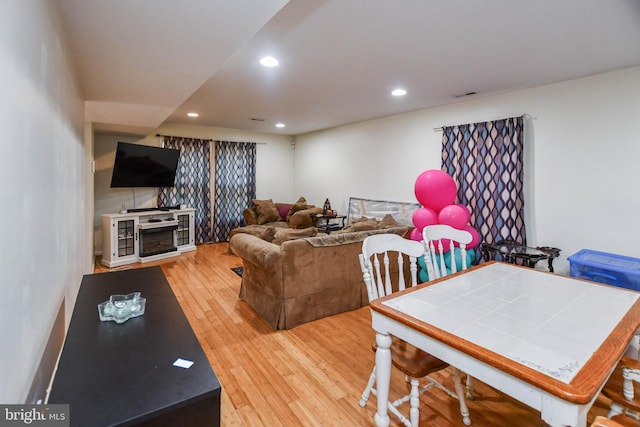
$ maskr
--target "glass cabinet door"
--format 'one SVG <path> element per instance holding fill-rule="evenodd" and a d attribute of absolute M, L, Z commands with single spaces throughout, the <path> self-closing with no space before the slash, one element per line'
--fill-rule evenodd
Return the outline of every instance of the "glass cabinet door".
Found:
<path fill-rule="evenodd" d="M 182 246 L 186 245 L 190 243 L 190 221 L 189 214 L 177 214 L 178 224 L 178 228 L 176 232 L 176 246 Z"/>
<path fill-rule="evenodd" d="M 118 257 L 133 255 L 135 252 L 135 221 L 132 219 L 123 220 L 117 221 L 117 243 Z"/>

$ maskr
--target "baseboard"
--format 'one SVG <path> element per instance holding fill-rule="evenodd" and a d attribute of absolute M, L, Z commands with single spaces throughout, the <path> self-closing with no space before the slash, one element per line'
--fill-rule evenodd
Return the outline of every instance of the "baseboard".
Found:
<path fill-rule="evenodd" d="M 63 299 L 53 325 L 39 365 L 37 369 L 25 403 L 30 404 L 40 404 L 45 403 L 49 387 L 65 337 L 65 300 Z"/>

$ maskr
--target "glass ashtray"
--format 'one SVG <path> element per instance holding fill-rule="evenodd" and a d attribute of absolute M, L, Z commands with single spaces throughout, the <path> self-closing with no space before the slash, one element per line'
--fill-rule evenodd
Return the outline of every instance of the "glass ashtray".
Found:
<path fill-rule="evenodd" d="M 146 299 L 141 297 L 139 291 L 125 295 L 111 295 L 109 300 L 98 304 L 99 317 L 101 321 L 113 321 L 117 323 L 123 323 L 131 318 L 143 315 L 145 311 Z"/>

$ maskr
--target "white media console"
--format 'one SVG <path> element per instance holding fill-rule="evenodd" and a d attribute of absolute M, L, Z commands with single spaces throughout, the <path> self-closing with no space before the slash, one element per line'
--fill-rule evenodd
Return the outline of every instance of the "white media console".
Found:
<path fill-rule="evenodd" d="M 195 250 L 195 209 L 191 208 L 184 209 L 150 210 L 113 214 L 102 214 L 103 245 L 102 264 L 108 267 L 115 267 L 137 262 L 144 263 L 179 255 L 184 252 Z"/>

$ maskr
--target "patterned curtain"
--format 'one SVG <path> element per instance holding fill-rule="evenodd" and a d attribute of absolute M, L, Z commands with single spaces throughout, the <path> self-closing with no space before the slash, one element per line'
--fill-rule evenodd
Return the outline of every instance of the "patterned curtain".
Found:
<path fill-rule="evenodd" d="M 524 219 L 523 172 L 523 117 L 517 117 L 488 122 L 461 125 L 443 128 L 442 153 L 442 170 L 453 177 L 458 186 L 457 202 L 469 206 L 471 213 L 470 225 L 477 230 L 483 242 L 492 243 L 502 239 L 512 240 L 526 245 L 526 233 Z"/>
<path fill-rule="evenodd" d="M 214 196 L 215 200 L 214 219 L 214 238 L 216 242 L 228 241 L 231 230 L 242 225 L 244 221 L 242 213 L 244 209 L 251 205 L 256 196 L 256 143 L 215 141 L 215 171 Z"/>
<path fill-rule="evenodd" d="M 174 187 L 161 187 L 158 196 L 158 207 L 174 206 L 184 204 L 188 207 L 195 208 L 195 243 L 200 244 L 212 241 L 211 216 L 210 164 L 210 140 L 195 139 L 164 136 L 165 148 L 180 149 L 180 156 L 176 176 L 176 182 Z"/>

